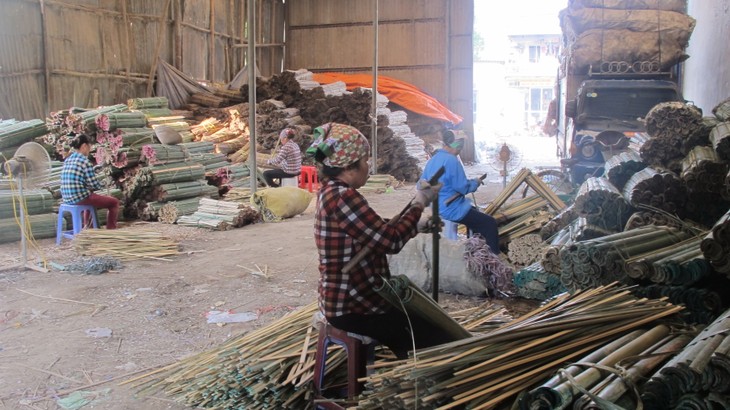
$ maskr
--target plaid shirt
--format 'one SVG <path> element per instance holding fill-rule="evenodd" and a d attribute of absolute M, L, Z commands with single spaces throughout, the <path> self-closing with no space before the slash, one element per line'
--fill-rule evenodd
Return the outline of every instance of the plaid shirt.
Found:
<path fill-rule="evenodd" d="M 294 141 L 290 140 L 282 146 L 279 152 L 275 157 L 268 160 L 268 164 L 275 166 L 287 173 L 293 175 L 297 175 L 301 173 L 302 161 L 302 157 L 300 148 Z"/>
<path fill-rule="evenodd" d="M 422 213 L 419 207 L 410 207 L 395 224 L 389 224 L 374 211 L 359 192 L 339 180 L 329 180 L 319 192 L 315 222 L 315 241 L 319 251 L 320 264 L 319 299 L 320 310 L 329 318 L 351 313 L 362 314 L 382 313 L 390 309 L 388 302 L 373 289 L 382 285 L 382 277 L 390 278 L 386 254 L 393 254 L 399 252 L 405 243 L 417 234 L 417 223 Z M 374 248 L 369 254 L 346 274 L 342 272 L 343 266 L 365 246 Z"/>
<path fill-rule="evenodd" d="M 101 185 L 97 179 L 91 163 L 87 157 L 78 152 L 74 152 L 65 159 L 61 173 L 61 181 L 60 190 L 64 204 L 75 204 L 87 198 L 92 191 L 103 189 Z"/>

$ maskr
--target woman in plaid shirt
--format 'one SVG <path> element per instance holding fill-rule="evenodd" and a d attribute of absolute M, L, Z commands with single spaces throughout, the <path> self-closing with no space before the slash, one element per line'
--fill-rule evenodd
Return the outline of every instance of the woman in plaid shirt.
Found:
<path fill-rule="evenodd" d="M 117 217 L 120 203 L 115 197 L 100 195 L 92 192 L 103 188 L 97 179 L 91 163 L 88 158 L 91 148 L 88 136 L 80 133 L 71 140 L 70 145 L 74 150 L 64 161 L 61 173 L 61 180 L 60 191 L 64 203 L 74 205 L 91 205 L 97 208 L 104 208 L 108 209 L 106 229 L 117 229 Z"/>
<path fill-rule="evenodd" d="M 438 188 L 426 188 L 418 191 L 411 205 L 395 223 L 389 223 L 376 213 L 357 189 L 363 186 L 369 177 L 369 142 L 355 127 L 330 122 L 314 130 L 314 143 L 306 152 L 318 163 L 323 182 L 319 190 L 314 231 L 320 259 L 319 303 L 320 309 L 330 324 L 342 330 L 372 337 L 388 347 L 400 358 L 406 358 L 409 350 L 441 344 L 451 340 L 426 323 L 415 317 L 408 317 L 380 296 L 374 289 L 383 284 L 383 278 L 389 278 L 390 274 L 386 254 L 394 254 L 400 251 L 406 243 L 418 233 L 418 223 L 423 211 L 438 195 Z M 347 273 L 342 273 L 343 267 L 365 246 L 372 248 L 368 255 Z"/>
<path fill-rule="evenodd" d="M 264 171 L 263 175 L 267 184 L 271 187 L 279 187 L 281 183 L 276 183 L 273 179 L 289 178 L 298 176 L 301 172 L 302 164 L 302 159 L 300 147 L 293 139 L 296 134 L 295 129 L 287 128 L 280 132 L 279 138 L 282 145 L 280 151 L 275 157 L 268 160 L 267 164 L 278 168 Z"/>

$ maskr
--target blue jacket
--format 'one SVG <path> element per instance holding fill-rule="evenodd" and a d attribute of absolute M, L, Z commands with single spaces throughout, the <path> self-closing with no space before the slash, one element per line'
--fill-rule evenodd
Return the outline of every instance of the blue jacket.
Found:
<path fill-rule="evenodd" d="M 480 185 L 476 179 L 468 180 L 463 167 L 458 157 L 440 148 L 427 163 L 425 167 L 421 178 L 427 180 L 431 178 L 442 165 L 445 169 L 445 174 L 438 180 L 444 184 L 439 193 L 439 213 L 441 217 L 447 220 L 457 222 L 464 218 L 472 206 L 472 202 L 466 198 L 467 193 L 475 192 Z M 446 201 L 457 193 L 459 194 L 456 200 L 446 206 Z"/>

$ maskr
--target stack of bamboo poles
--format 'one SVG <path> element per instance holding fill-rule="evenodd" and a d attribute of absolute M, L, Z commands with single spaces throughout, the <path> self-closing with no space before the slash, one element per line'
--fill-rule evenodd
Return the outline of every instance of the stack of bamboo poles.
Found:
<path fill-rule="evenodd" d="M 194 214 L 198 209 L 200 202 L 200 198 L 196 197 L 193 197 L 165 203 L 153 202 L 147 204 L 153 211 L 156 208 L 155 218 L 160 222 L 169 224 L 173 224 L 182 216 Z"/>
<path fill-rule="evenodd" d="M 545 271 L 551 274 L 559 275 L 561 271 L 560 252 L 563 247 L 570 245 L 572 241 L 569 228 L 566 227 L 555 235 L 548 246 L 545 248 L 540 261 L 541 265 Z"/>
<path fill-rule="evenodd" d="M 255 209 L 249 205 L 239 203 L 215 200 L 207 198 L 200 198 L 198 208 L 195 212 L 189 215 L 184 215 L 180 217 L 176 221 L 178 225 L 202 227 L 214 230 L 227 230 L 233 228 L 238 228 L 255 222 L 261 219 L 260 213 Z"/>
<path fill-rule="evenodd" d="M 33 119 L 33 120 L 18 122 L 0 129 L 0 149 L 4 153 L 7 148 L 19 146 L 26 142 L 32 141 L 33 139 L 47 134 L 49 131 L 44 121 L 37 119 Z"/>
<path fill-rule="evenodd" d="M 649 211 L 637 211 L 632 214 L 627 221 L 624 230 L 629 230 L 649 225 L 653 225 L 668 226 L 676 228 L 681 228 L 685 223 L 681 220 L 669 214 L 663 212 Z"/>
<path fill-rule="evenodd" d="M 701 192 L 709 192 L 716 193 L 720 192 L 724 185 L 726 176 L 728 172 L 728 164 L 720 159 L 716 152 L 711 147 L 697 146 L 683 159 L 681 177 L 690 193 Z"/>
<path fill-rule="evenodd" d="M 628 278 L 625 271 L 625 260 L 633 256 L 659 249 L 682 241 L 691 237 L 687 233 L 666 227 L 648 226 L 640 229 L 613 234 L 590 240 L 577 242 L 560 250 L 561 281 L 566 288 L 573 290 L 592 287 L 609 283 L 616 281 L 627 282 Z"/>
<path fill-rule="evenodd" d="M 510 182 L 500 193 L 484 210 L 484 212 L 491 215 L 495 214 L 521 185 L 525 183 L 541 197 L 556 211 L 561 211 L 565 206 L 561 199 L 539 178 L 534 175 L 529 169 L 523 168 L 514 176 Z"/>
<path fill-rule="evenodd" d="M 191 181 L 181 182 L 157 185 L 153 189 L 147 200 L 165 202 L 193 197 L 206 197 L 217 198 L 219 194 L 217 187 L 209 185 L 205 180 L 195 180 Z"/>
<path fill-rule="evenodd" d="M 182 143 L 190 143 L 194 141 L 195 137 L 191 131 L 190 125 L 187 121 L 179 120 L 177 119 L 185 117 L 175 116 L 171 116 L 173 117 L 148 118 L 148 124 L 153 130 L 162 125 L 171 128 L 179 133 L 182 139 Z"/>
<path fill-rule="evenodd" d="M 562 210 L 540 229 L 540 233 L 543 240 L 547 240 L 562 230 L 578 217 L 578 215 L 572 204 L 571 205 Z"/>
<path fill-rule="evenodd" d="M 210 135 L 223 128 L 225 125 L 215 118 L 207 118 L 198 124 L 191 127 L 191 131 L 195 137 L 196 141 L 200 141 L 205 136 Z"/>
<path fill-rule="evenodd" d="M 101 114 L 105 114 L 128 111 L 126 104 L 118 104 L 116 105 L 100 107 L 96 109 L 83 109 L 75 107 L 69 110 L 64 110 L 56 112 L 53 116 L 54 123 L 58 124 L 62 124 L 63 129 L 59 130 L 61 134 L 67 134 L 70 130 L 82 129 L 86 132 L 93 135 L 96 129 L 95 122 L 96 117 Z M 56 141 L 46 141 L 54 145 Z"/>
<path fill-rule="evenodd" d="M 550 212 L 537 210 L 524 214 L 509 222 L 498 227 L 498 231 L 500 243 L 508 243 L 524 236 L 535 232 L 539 232 L 542 227 L 551 220 L 554 215 Z"/>
<path fill-rule="evenodd" d="M 701 243 L 701 249 L 705 257 L 717 272 L 724 273 L 730 278 L 730 210 L 718 220 L 712 228 L 711 232 L 707 234 Z"/>
<path fill-rule="evenodd" d="M 147 144 L 143 146 L 142 153 L 142 160 L 147 164 L 163 164 L 171 162 L 180 162 L 188 159 L 189 157 L 183 146 L 179 145 Z"/>
<path fill-rule="evenodd" d="M 596 225 L 589 223 L 586 218 L 579 217 L 571 223 L 570 228 L 573 241 L 583 241 L 597 238 L 616 233 L 616 230 L 608 230 Z"/>
<path fill-rule="evenodd" d="M 164 108 L 153 108 L 143 109 L 136 111 L 143 114 L 146 118 L 149 124 L 159 124 L 166 123 L 174 121 L 178 121 L 185 118 L 182 116 L 174 115 L 171 109 L 162 107 Z"/>
<path fill-rule="evenodd" d="M 615 155 L 607 160 L 604 168 L 605 170 L 604 175 L 609 181 L 609 182 L 619 190 L 622 190 L 627 181 L 637 172 L 642 170 L 647 166 L 636 151 L 629 150 Z"/>
<path fill-rule="evenodd" d="M 144 167 L 139 168 L 132 178 L 128 178 L 125 191 L 130 198 L 137 198 L 148 197 L 153 194 L 154 188 L 159 185 L 183 182 L 204 182 L 205 170 L 202 165 L 185 162 L 173 162 L 164 164 Z"/>
<path fill-rule="evenodd" d="M 196 141 L 198 142 L 190 142 L 178 144 L 183 150 L 187 153 L 188 157 L 192 157 L 196 155 L 209 154 L 215 154 L 215 144 L 210 142 Z"/>
<path fill-rule="evenodd" d="M 19 216 L 21 200 L 25 203 L 24 209 L 25 215 L 33 215 L 38 214 L 51 213 L 57 202 L 52 193 L 46 190 L 36 189 L 27 189 L 23 191 L 23 198 L 19 198 L 19 193 L 15 190 L 0 190 L 0 219 L 12 218 Z"/>
<path fill-rule="evenodd" d="M 639 297 L 654 298 L 663 298 L 672 303 L 679 305 L 681 304 L 685 309 L 681 314 L 683 322 L 690 323 L 706 324 L 711 322 L 727 307 L 730 296 L 725 286 L 725 281 L 717 286 L 710 286 L 707 288 L 662 285 L 656 284 L 637 287 L 632 290 L 634 294 Z"/>
<path fill-rule="evenodd" d="M 127 100 L 127 105 L 129 109 L 144 109 L 165 108 L 169 107 L 169 103 L 167 98 L 163 96 L 164 97 L 157 97 L 135 98 Z"/>
<path fill-rule="evenodd" d="M 600 347 L 608 341 L 678 312 L 682 309 L 660 300 L 636 299 L 626 288 L 612 285 L 573 294 L 560 295 L 534 311 L 487 334 L 418 351 L 413 359 L 373 365 L 375 372 L 366 378 L 366 389 L 358 404 L 358 409 L 444 409 L 459 408 L 482 409 L 494 408 L 512 399 L 520 392 L 534 386 L 535 382 L 552 373 L 564 364 Z"/>
<path fill-rule="evenodd" d="M 239 149 L 227 155 L 229 159 L 232 163 L 243 163 L 248 161 L 250 146 L 250 141 L 245 144 Z"/>
<path fill-rule="evenodd" d="M 26 217 L 26 222 L 30 227 L 30 231 L 33 237 L 37 239 L 52 238 L 56 236 L 57 214 L 53 213 L 42 213 L 44 214 L 30 215 Z M 0 219 L 0 243 L 16 242 L 21 240 L 20 221 L 14 217 Z M 64 230 L 66 225 L 64 220 Z"/>
<path fill-rule="evenodd" d="M 691 285 L 709 276 L 713 272 L 710 265 L 705 259 L 700 248 L 701 236 L 696 236 L 675 244 L 647 253 L 634 256 L 626 260 L 626 271 L 629 277 L 636 280 L 649 280 L 655 283 L 671 285 Z"/>
<path fill-rule="evenodd" d="M 726 161 L 730 161 L 730 122 L 722 122 L 715 126 L 710 133 L 710 140 L 712 143 L 714 149 L 721 158 Z"/>
<path fill-rule="evenodd" d="M 568 409 L 573 403 L 572 409 L 579 410 L 614 408 L 618 405 L 622 408 L 637 408 L 638 392 L 631 389 L 651 374 L 678 350 L 687 345 L 692 338 L 692 333 L 674 334 L 668 326 L 661 324 L 649 329 L 636 330 L 603 346 L 584 357 L 575 364 L 570 365 L 536 389 L 532 390 L 519 401 L 522 409 Z M 638 355 L 642 360 L 634 359 Z"/>
<path fill-rule="evenodd" d="M 730 390 L 730 333 L 730 310 L 727 310 L 701 332 L 696 337 L 657 372 L 650 379 L 644 387 L 641 398 L 647 410 L 656 410 L 673 408 L 702 409 L 727 409 L 730 405 L 728 394 Z"/>
<path fill-rule="evenodd" d="M 702 129 L 702 113 L 697 107 L 681 102 L 667 102 L 658 104 L 650 110 L 646 117 L 646 129 L 651 138 L 641 146 L 640 153 L 642 160 L 649 165 L 666 167 L 678 172 L 678 166 L 681 160 L 694 146 L 689 146 L 692 142 L 692 136 Z"/>
<path fill-rule="evenodd" d="M 147 119 L 143 113 L 139 112 L 115 112 L 111 113 L 106 113 L 98 115 L 101 118 L 106 118 L 109 125 L 109 131 L 113 131 L 120 128 L 141 128 L 147 126 Z"/>
<path fill-rule="evenodd" d="M 200 105 L 205 107 L 209 107 L 216 108 L 225 107 L 231 105 L 230 99 L 206 93 L 193 93 L 190 98 L 189 103 Z"/>
<path fill-rule="evenodd" d="M 171 261 L 170 257 L 179 254 L 179 245 L 170 239 L 153 230 L 127 229 L 122 228 L 113 230 L 101 229 L 85 229 L 74 237 L 74 247 L 81 255 L 90 256 L 108 255 L 122 260 L 149 259 Z"/>
<path fill-rule="evenodd" d="M 543 198 L 537 195 L 533 195 L 504 205 L 492 215 L 498 223 L 498 224 L 506 222 L 527 214 L 534 213 L 532 212 L 548 209 L 549 203 Z"/>
<path fill-rule="evenodd" d="M 251 192 L 250 187 L 243 186 L 239 187 L 231 188 L 225 195 L 224 199 L 222 200 L 236 202 L 249 203 L 252 195 Z"/>
<path fill-rule="evenodd" d="M 312 303 L 250 333 L 232 338 L 220 347 L 192 356 L 153 372 L 124 383 L 135 383 L 143 395 L 161 390 L 174 399 L 188 406 L 204 408 L 252 409 L 259 408 L 286 409 L 306 409 L 312 406 L 311 387 L 318 336 L 318 330 L 313 325 L 313 318 L 318 310 L 316 303 Z M 464 328 L 473 331 L 487 331 L 503 324 L 510 319 L 504 310 L 489 304 L 453 313 Z M 341 348 L 330 352 L 325 377 L 328 383 L 346 372 L 345 355 Z"/>
<path fill-rule="evenodd" d="M 618 189 L 611 184 L 606 178 L 593 177 L 587 179 L 580 187 L 577 193 L 573 206 L 578 215 L 585 217 L 588 223 L 610 230 L 619 230 L 624 226 L 630 207 L 626 200 Z"/>
<path fill-rule="evenodd" d="M 123 147 L 131 147 L 139 145 L 159 143 L 152 128 L 121 128 L 117 131 L 120 131 L 123 141 Z"/>
<path fill-rule="evenodd" d="M 673 214 L 681 214 L 684 210 L 684 206 L 687 200 L 686 188 L 680 179 L 674 174 L 668 171 L 659 171 L 651 167 L 647 167 L 633 175 L 626 184 L 623 191 L 623 195 L 629 202 L 634 207 L 648 206 L 660 209 Z"/>
<path fill-rule="evenodd" d="M 515 273 L 513 279 L 517 295 L 523 298 L 543 301 L 567 291 L 560 281 L 559 275 L 547 272 L 539 261 L 523 268 Z"/>
<path fill-rule="evenodd" d="M 211 176 L 215 174 L 219 168 L 226 167 L 230 164 L 225 155 L 221 154 L 209 153 L 205 153 L 201 154 L 192 155 L 187 161 L 190 163 L 195 163 L 200 164 L 204 166 L 206 176 Z"/>
<path fill-rule="evenodd" d="M 508 257 L 510 262 L 515 265 L 522 266 L 531 265 L 540 259 L 546 245 L 538 234 L 528 234 L 510 241 L 508 248 Z"/>
<path fill-rule="evenodd" d="M 221 154 L 230 155 L 234 153 L 243 149 L 248 146 L 249 138 L 247 135 L 240 135 L 232 139 L 222 142 L 215 144 L 215 152 Z"/>

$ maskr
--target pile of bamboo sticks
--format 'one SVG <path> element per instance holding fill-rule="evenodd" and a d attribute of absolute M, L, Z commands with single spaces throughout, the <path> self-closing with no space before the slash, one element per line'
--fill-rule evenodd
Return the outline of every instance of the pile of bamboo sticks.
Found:
<path fill-rule="evenodd" d="M 627 289 L 616 284 L 570 295 L 563 294 L 548 302 L 543 306 L 487 334 L 418 351 L 410 360 L 376 364 L 371 368 L 376 372 L 366 378 L 366 388 L 358 404 L 358 409 L 444 409 L 459 408 L 482 409 L 494 408 L 513 399 L 520 391 L 534 387 L 537 381 L 554 372 L 567 361 L 572 361 L 616 338 L 678 312 L 682 309 L 660 300 L 637 299 Z"/>
<path fill-rule="evenodd" d="M 7 148 L 19 146 L 26 142 L 32 141 L 35 138 L 43 136 L 47 134 L 49 130 L 44 121 L 37 119 L 19 122 L 0 128 L 0 148 L 4 152 Z"/>
<path fill-rule="evenodd" d="M 560 281 L 559 275 L 547 272 L 539 261 L 532 264 L 521 269 L 515 273 L 513 279 L 517 295 L 523 298 L 543 301 L 567 291 Z"/>
<path fill-rule="evenodd" d="M 724 185 L 726 176 L 728 172 L 728 164 L 720 159 L 716 152 L 712 148 L 704 146 L 697 146 L 690 151 L 688 155 L 682 160 L 682 172 L 680 176 L 685 183 L 689 193 L 702 192 L 720 192 Z"/>
<path fill-rule="evenodd" d="M 730 161 L 730 122 L 723 122 L 716 125 L 712 130 L 710 134 L 710 140 L 719 157 L 726 161 Z"/>
<path fill-rule="evenodd" d="M 660 171 L 651 167 L 647 167 L 633 175 L 626 184 L 623 191 L 623 196 L 635 207 L 648 206 L 660 209 L 673 214 L 682 214 L 687 200 L 687 194 L 685 186 L 679 178 L 674 174 L 668 171 Z"/>
<path fill-rule="evenodd" d="M 165 108 L 169 108 L 169 103 L 167 98 L 163 96 L 164 97 L 157 97 L 135 98 L 127 100 L 127 105 L 129 109 L 144 109 Z"/>
<path fill-rule="evenodd" d="M 188 181 L 158 185 L 153 188 L 151 193 L 147 199 L 154 201 L 165 202 L 194 197 L 206 197 L 217 198 L 219 194 L 217 187 L 210 185 L 204 180 Z"/>
<path fill-rule="evenodd" d="M 573 206 L 578 215 L 586 218 L 587 222 L 605 229 L 619 230 L 625 223 L 630 207 L 626 200 L 618 189 L 611 184 L 607 179 L 598 177 L 593 177 L 587 179 L 580 187 L 576 195 Z"/>
<path fill-rule="evenodd" d="M 616 281 L 627 283 L 628 279 L 625 268 L 625 260 L 633 256 L 645 253 L 677 243 L 689 238 L 690 234 L 674 229 L 665 227 L 648 226 L 629 231 L 613 234 L 590 240 L 577 242 L 560 250 L 561 281 L 566 288 L 573 290 L 607 284 Z"/>
<path fill-rule="evenodd" d="M 508 246 L 508 258 L 511 263 L 520 266 L 525 266 L 530 265 L 539 260 L 546 246 L 539 234 L 528 234 L 511 241 Z"/>
<path fill-rule="evenodd" d="M 484 212 L 491 215 L 495 214 L 524 182 L 541 197 L 556 211 L 560 211 L 566 206 L 563 202 L 541 179 L 537 177 L 527 168 L 523 168 L 515 175 L 509 183 L 500 193 L 484 210 Z"/>
<path fill-rule="evenodd" d="M 547 240 L 567 226 L 578 217 L 578 215 L 572 204 L 565 208 L 556 215 L 547 223 L 541 228 L 540 233 L 543 240 Z"/>
<path fill-rule="evenodd" d="M 624 230 L 629 230 L 649 225 L 669 226 L 675 228 L 683 228 L 684 222 L 678 218 L 663 212 L 649 211 L 637 211 L 632 214 L 627 221 Z"/>
<path fill-rule="evenodd" d="M 636 408 L 637 396 L 638 392 L 630 388 L 639 384 L 677 351 L 689 343 L 693 333 L 674 334 L 667 325 L 661 324 L 649 329 L 635 330 L 590 353 L 575 364 L 570 365 L 536 389 L 532 390 L 519 401 L 522 409 L 559 409 L 570 408 L 578 410 L 613 408 L 618 405 L 622 408 Z M 638 355 L 643 360 L 634 360 Z"/>
<path fill-rule="evenodd" d="M 607 160 L 604 167 L 605 170 L 604 175 L 612 185 L 616 187 L 619 191 L 622 190 L 627 181 L 637 172 L 643 169 L 647 166 L 636 151 L 630 150 L 615 155 Z"/>
<path fill-rule="evenodd" d="M 179 145 L 148 144 L 143 147 L 143 154 L 142 159 L 147 165 L 158 164 L 163 164 L 171 162 L 180 162 L 188 159 L 189 157 L 183 146 Z"/>
<path fill-rule="evenodd" d="M 200 198 L 196 197 L 193 197 L 164 203 L 153 202 L 147 205 L 154 204 L 159 204 L 156 215 L 156 219 L 160 222 L 169 224 L 173 224 L 182 216 L 194 214 L 198 209 L 200 202 Z"/>
<path fill-rule="evenodd" d="M 98 116 L 106 119 L 109 125 L 109 131 L 113 131 L 120 128 L 139 128 L 147 126 L 147 119 L 142 112 L 114 112 L 101 114 Z"/>
<path fill-rule="evenodd" d="M 717 272 L 725 273 L 730 279 L 730 210 L 718 220 L 712 228 L 711 232 L 705 236 L 701 243 L 701 249 L 705 257 Z"/>
<path fill-rule="evenodd" d="M 682 320 L 687 323 L 693 323 L 706 324 L 712 322 L 722 311 L 728 304 L 730 297 L 722 282 L 715 286 L 709 286 L 705 288 L 681 286 L 673 286 L 656 284 L 637 287 L 633 289 L 633 293 L 639 297 L 656 298 L 663 298 L 674 304 L 681 305 L 686 308 L 681 315 Z"/>
<path fill-rule="evenodd" d="M 19 217 L 21 204 L 25 204 L 24 209 L 25 215 L 33 215 L 38 214 L 51 213 L 57 202 L 52 193 L 46 190 L 36 189 L 24 189 L 22 198 L 19 197 L 19 193 L 14 190 L 0 190 L 0 219 Z"/>
<path fill-rule="evenodd" d="M 259 212 L 249 205 L 233 202 L 222 201 L 205 198 L 200 198 L 198 208 L 194 213 L 181 216 L 176 221 L 178 225 L 202 227 L 214 230 L 225 230 L 242 227 L 260 220 L 261 216 Z"/>
<path fill-rule="evenodd" d="M 35 239 L 52 238 L 56 236 L 57 213 L 45 213 L 43 214 L 31 215 L 26 218 L 26 224 L 30 226 L 30 231 L 25 231 L 32 234 Z M 0 243 L 18 242 L 21 238 L 20 221 L 14 217 L 0 219 Z M 64 220 L 64 229 L 66 229 Z"/>
<path fill-rule="evenodd" d="M 94 256 L 107 255 L 122 260 L 149 259 L 171 261 L 170 257 L 179 254 L 179 245 L 170 239 L 153 230 L 120 228 L 112 230 L 102 229 L 85 229 L 74 237 L 74 247 L 79 254 L 87 256 Z"/>
<path fill-rule="evenodd" d="M 524 214 L 505 224 L 499 225 L 498 232 L 500 243 L 510 243 L 526 235 L 529 235 L 535 232 L 539 232 L 544 225 L 551 220 L 554 214 L 546 211 L 537 210 Z"/>
<path fill-rule="evenodd" d="M 634 256 L 626 260 L 626 271 L 628 276 L 636 280 L 649 280 L 654 283 L 672 285 L 691 285 L 709 276 L 713 272 L 709 263 L 703 256 L 700 246 L 702 236 L 700 235 L 675 244 L 646 253 Z"/>
<path fill-rule="evenodd" d="M 713 409 L 728 408 L 730 404 L 728 397 L 730 390 L 730 374 L 728 370 L 730 363 L 730 335 L 727 330 L 730 329 L 730 310 L 727 310 L 696 336 L 681 352 L 677 354 L 656 373 L 650 379 L 644 387 L 641 397 L 646 409 L 655 410 L 672 408 L 703 409 Z"/>

